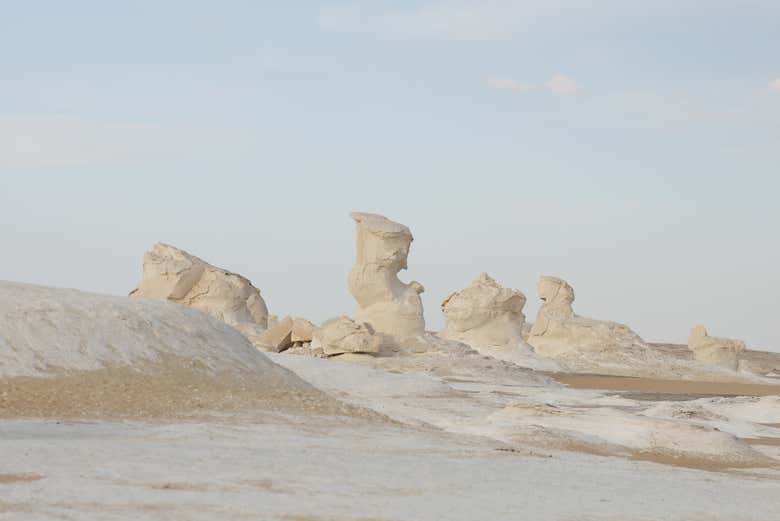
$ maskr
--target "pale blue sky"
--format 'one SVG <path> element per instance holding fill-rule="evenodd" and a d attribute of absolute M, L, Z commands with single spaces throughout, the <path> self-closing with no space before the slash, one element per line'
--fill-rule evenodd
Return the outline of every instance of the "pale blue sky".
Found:
<path fill-rule="evenodd" d="M 168 242 L 249 277 L 260 287 L 273 313 L 302 315 L 318 321 L 354 311 L 345 280 L 353 258 L 352 210 L 380 212 L 411 227 L 416 238 L 405 278 L 422 281 L 429 327 L 441 327 L 440 301 L 484 271 L 529 296 L 526 314 L 532 321 L 537 308 L 535 282 L 541 273 L 562 276 L 575 286 L 579 314 L 626 322 L 649 340 L 684 341 L 691 326 L 702 322 L 716 335 L 744 338 L 751 346 L 780 349 L 780 242 L 778 238 L 780 175 L 780 3 L 776 0 L 720 1 L 617 0 L 352 2 L 152 1 L 0 1 L 0 218 L 4 224 L 0 278 L 122 294 L 138 283 L 141 255 L 156 241 Z"/>

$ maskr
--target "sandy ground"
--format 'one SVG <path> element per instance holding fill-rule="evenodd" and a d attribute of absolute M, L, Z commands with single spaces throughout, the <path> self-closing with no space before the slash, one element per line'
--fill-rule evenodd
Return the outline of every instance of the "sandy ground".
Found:
<path fill-rule="evenodd" d="M 283 374 L 228 371 L 213 374 L 184 359 L 168 357 L 163 361 L 131 367 L 118 367 L 87 371 L 61 371 L 49 377 L 20 377 L 0 378 L 0 418 L 47 418 L 88 420 L 137 419 L 166 421 L 215 419 L 263 412 L 283 411 L 293 413 L 338 415 L 379 418 L 376 413 L 340 402 L 308 385 L 291 386 L 286 384 Z"/>
<path fill-rule="evenodd" d="M 0 520 L 136 519 L 365 521 L 510 519 L 643 521 L 656 520 L 780 520 L 780 397 L 771 379 L 740 380 L 740 375 L 717 374 L 725 383 L 541 373 L 476 353 L 465 345 L 430 338 L 390 357 L 353 356 L 325 359 L 287 354 L 261 355 L 233 328 L 179 306 L 13 284 L 0 286 Z M 682 368 L 688 363 L 677 346 L 660 348 Z M 755 363 L 773 366 L 773 357 L 759 357 Z"/>
<path fill-rule="evenodd" d="M 171 519 L 212 520 L 380 520 L 384 521 L 508 519 L 607 521 L 691 520 L 768 521 L 780 518 L 780 502 L 775 500 L 780 482 L 748 476 L 694 471 L 645 462 L 568 453 L 507 450 L 503 444 L 484 438 L 343 419 L 280 416 L 261 423 L 218 424 L 214 423 L 143 424 L 139 423 L 77 423 L 42 421 L 5 421 L 0 424 L 0 460 L 4 474 L 42 476 L 36 480 L 19 480 L 0 484 L 0 520 L 150 520 Z"/>
<path fill-rule="evenodd" d="M 718 461 L 630 444 L 645 438 L 657 418 L 713 408 L 700 421 L 718 421 L 769 455 L 780 456 L 778 446 L 758 443 L 773 437 L 776 409 L 758 399 L 704 399 L 682 402 L 639 401 L 600 391 L 571 389 L 519 368 L 513 373 L 503 365 L 495 366 L 502 378 L 496 383 L 491 373 L 451 376 L 392 372 L 351 363 L 282 354 L 270 357 L 318 387 L 295 396 L 275 396 L 268 380 L 249 382 L 231 375 L 207 379 L 188 368 L 163 374 L 158 363 L 154 375 L 117 370 L 46 378 L 4 379 L 5 419 L 0 421 L 0 520 L 132 519 L 374 521 L 503 519 L 644 521 L 655 520 L 772 520 L 780 518 L 780 470 L 762 462 Z M 27 407 L 60 420 L 14 419 L 10 417 Z M 674 442 L 696 446 L 707 431 L 695 432 Z M 72 404 L 84 403 L 82 413 Z"/>

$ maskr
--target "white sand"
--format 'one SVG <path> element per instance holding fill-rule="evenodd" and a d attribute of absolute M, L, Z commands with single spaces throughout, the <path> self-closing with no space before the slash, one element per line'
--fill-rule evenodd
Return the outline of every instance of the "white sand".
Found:
<path fill-rule="evenodd" d="M 780 520 L 780 446 L 745 442 L 744 438 L 780 439 L 780 411 L 778 396 L 665 400 L 642 400 L 629 393 L 568 388 L 538 373 L 441 341 L 433 350 L 384 359 L 358 358 L 357 363 L 284 354 L 262 355 L 237 333 L 214 319 L 174 304 L 117 298 L 3 282 L 0 286 L 0 418 L 0 491 L 0 520 L 97 519 L 151 519 L 325 521 L 477 520 L 482 519 L 588 520 Z M 18 419 L 32 414 L 49 419 Z"/>

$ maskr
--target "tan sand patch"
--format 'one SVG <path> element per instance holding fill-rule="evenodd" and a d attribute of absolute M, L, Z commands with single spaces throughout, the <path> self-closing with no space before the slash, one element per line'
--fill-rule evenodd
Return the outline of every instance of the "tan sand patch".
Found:
<path fill-rule="evenodd" d="M 0 418 L 119 419 L 172 420 L 224 418 L 242 411 L 260 411 L 345 416 L 376 420 L 385 418 L 371 411 L 342 403 L 310 386 L 293 387 L 286 382 L 284 374 L 267 373 L 261 374 L 233 372 L 213 375 L 193 366 L 191 361 L 183 359 L 169 359 L 163 362 L 141 367 L 108 368 L 89 371 L 67 371 L 48 378 L 30 377 L 13 377 L 0 379 Z"/>
<path fill-rule="evenodd" d="M 20 482 L 28 482 L 41 480 L 44 476 L 34 473 L 15 473 L 7 474 L 0 473 L 0 484 L 4 484 Z"/>
<path fill-rule="evenodd" d="M 705 458 L 700 458 L 663 452 L 654 452 L 641 451 L 632 455 L 630 459 L 636 461 L 645 461 L 678 467 L 682 467 L 712 472 L 727 472 L 742 469 L 767 468 L 767 465 L 760 465 L 747 463 L 731 462 L 722 462 Z"/>
<path fill-rule="evenodd" d="M 552 373 L 547 373 L 550 377 L 563 384 L 576 389 L 587 389 L 642 392 L 649 393 L 664 393 L 684 395 L 731 396 L 755 396 L 780 395 L 780 385 L 741 383 L 730 383 L 677 380 L 668 380 L 633 377 L 586 374 Z"/>
<path fill-rule="evenodd" d="M 278 518 L 285 521 L 392 521 L 386 518 L 378 518 L 370 517 L 372 518 L 360 517 L 327 517 L 304 515 L 280 515 Z"/>
<path fill-rule="evenodd" d="M 280 494 L 293 493 L 294 490 L 277 487 L 272 480 L 266 479 L 262 479 L 258 480 L 246 480 L 239 482 L 243 485 L 251 487 L 261 491 Z"/>
<path fill-rule="evenodd" d="M 755 445 L 776 446 L 780 446 L 780 438 L 740 438 L 748 444 Z"/>

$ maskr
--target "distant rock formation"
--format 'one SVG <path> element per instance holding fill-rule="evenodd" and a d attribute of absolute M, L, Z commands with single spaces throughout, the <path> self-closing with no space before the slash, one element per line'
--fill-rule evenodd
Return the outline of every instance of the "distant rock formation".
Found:
<path fill-rule="evenodd" d="M 536 352 L 544 356 L 554 357 L 568 353 L 574 353 L 585 350 L 612 350 L 624 347 L 646 346 L 643 340 L 625 325 L 613 322 L 595 320 L 578 316 L 574 313 L 573 304 L 575 297 L 573 288 L 565 281 L 557 277 L 543 276 L 539 280 L 538 291 L 542 304 L 527 340 L 534 348 Z"/>
<path fill-rule="evenodd" d="M 138 288 L 131 292 L 129 296 L 166 300 L 187 306 L 206 313 L 238 329 L 252 340 L 264 331 L 268 324 L 268 310 L 259 290 L 246 278 L 210 264 L 184 251 L 169 245 L 158 243 L 143 257 L 143 278 Z"/>
<path fill-rule="evenodd" d="M 523 343 L 522 332 L 526 317 L 522 312 L 526 302 L 526 296 L 518 290 L 505 288 L 500 285 L 486 273 L 482 273 L 472 284 L 462 291 L 452 293 L 442 302 L 441 307 L 446 319 L 446 326 L 442 336 L 448 339 L 458 340 L 473 346 L 484 345 L 502 346 Z"/>
<path fill-rule="evenodd" d="M 526 296 L 519 290 L 504 288 L 486 273 L 482 273 L 472 284 L 465 289 L 451 294 L 442 302 L 441 307 L 446 319 L 445 329 L 440 336 L 446 339 L 463 342 L 482 354 L 536 369 L 555 370 L 553 362 L 540 360 L 536 357 L 530 347 L 523 339 L 525 316 L 522 312 L 526 302 Z"/>
<path fill-rule="evenodd" d="M 374 330 L 400 339 L 423 335 L 425 327 L 422 302 L 419 294 L 425 290 L 417 281 L 406 284 L 400 281 L 397 275 L 401 269 L 407 269 L 407 259 L 413 238 L 409 229 L 380 215 L 365 213 L 352 213 L 351 216 L 357 225 L 357 253 L 356 262 L 349 275 L 349 285 L 350 291 L 358 303 L 356 318 L 358 322 L 370 324 Z"/>
<path fill-rule="evenodd" d="M 292 336 L 294 321 L 292 317 L 286 317 L 271 326 L 256 338 L 249 338 L 258 349 L 276 352 L 281 352 L 293 346 Z"/>
<path fill-rule="evenodd" d="M 268 329 L 255 337 L 249 338 L 257 348 L 266 351 L 280 352 L 285 351 L 291 348 L 305 348 L 297 354 L 311 354 L 308 349 L 313 337 L 313 333 L 316 328 L 314 324 L 307 320 L 302 318 L 294 318 L 289 316 L 282 319 L 270 320 Z"/>
<path fill-rule="evenodd" d="M 378 354 L 382 344 L 382 337 L 374 332 L 365 324 L 358 323 L 347 317 L 342 316 L 325 322 L 321 327 L 313 332 L 313 339 L 311 345 L 313 351 L 321 350 L 325 356 L 331 356 L 349 353 Z"/>
<path fill-rule="evenodd" d="M 300 318 L 294 318 L 291 336 L 291 338 L 293 345 L 304 345 L 311 342 L 313 338 L 313 333 L 316 328 L 316 325 L 306 319 Z"/>
<path fill-rule="evenodd" d="M 691 331 L 688 342 L 689 349 L 693 352 L 695 361 L 711 365 L 715 365 L 737 371 L 739 367 L 739 355 L 745 351 L 746 347 L 744 341 L 709 336 L 707 331 L 704 326 L 698 325 Z"/>

